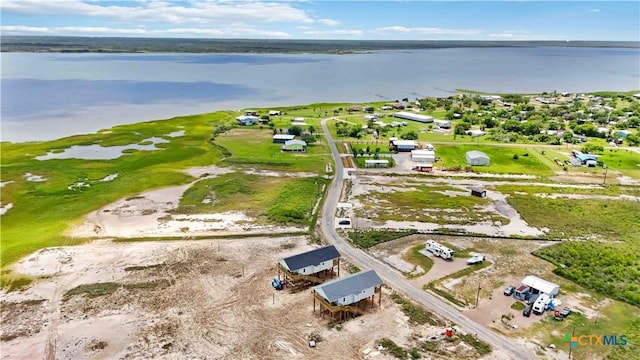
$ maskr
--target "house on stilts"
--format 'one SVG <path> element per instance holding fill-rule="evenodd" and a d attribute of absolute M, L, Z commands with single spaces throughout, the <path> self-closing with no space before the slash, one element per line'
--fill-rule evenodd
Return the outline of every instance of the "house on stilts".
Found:
<path fill-rule="evenodd" d="M 319 309 L 323 318 L 326 313 L 333 319 L 338 321 L 342 321 L 352 317 L 365 314 L 366 306 L 375 307 L 375 295 L 378 294 L 378 306 L 380 306 L 381 300 L 383 282 L 374 270 L 368 270 L 330 281 L 314 287 L 312 291 L 314 313 L 316 310 L 316 303 L 319 303 Z"/>
<path fill-rule="evenodd" d="M 341 257 L 335 246 L 331 245 L 288 257 L 280 260 L 277 265 L 278 269 L 278 280 L 286 287 L 290 287 L 294 289 L 305 287 L 311 285 L 323 283 L 327 278 L 333 278 L 334 274 L 334 268 L 337 267 L 337 276 L 341 275 L 339 261 Z"/>

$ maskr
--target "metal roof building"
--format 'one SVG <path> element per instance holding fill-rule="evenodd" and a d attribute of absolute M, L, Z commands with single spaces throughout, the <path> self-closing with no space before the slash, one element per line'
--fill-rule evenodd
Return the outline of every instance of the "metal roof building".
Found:
<path fill-rule="evenodd" d="M 523 279 L 522 284 L 526 285 L 536 290 L 540 293 L 546 294 L 550 296 L 550 297 L 554 297 L 558 295 L 559 291 L 559 285 L 550 282 L 535 276 L 528 276 Z"/>
<path fill-rule="evenodd" d="M 374 288 L 378 287 L 384 283 L 374 270 L 368 270 L 330 281 L 314 287 L 313 291 L 329 303 L 339 305 L 350 305 L 366 298 L 374 294 Z"/>
<path fill-rule="evenodd" d="M 403 119 L 415 121 L 423 123 L 430 123 L 434 122 L 434 118 L 431 116 L 424 115 L 401 111 L 403 112 L 398 112 L 394 113 L 394 117 L 400 118 Z"/>
<path fill-rule="evenodd" d="M 469 165 L 482 166 L 489 166 L 490 162 L 490 158 L 483 152 L 473 150 L 466 153 L 466 160 Z"/>
<path fill-rule="evenodd" d="M 329 313 L 332 318 L 341 320 L 345 319 L 349 316 L 363 315 L 368 304 L 373 308 L 375 296 L 378 293 L 378 306 L 380 306 L 383 282 L 377 274 L 372 270 L 368 270 L 324 283 L 313 288 L 313 308 L 315 313 L 317 301 L 320 305 L 320 311 L 323 317 L 325 313 Z"/>

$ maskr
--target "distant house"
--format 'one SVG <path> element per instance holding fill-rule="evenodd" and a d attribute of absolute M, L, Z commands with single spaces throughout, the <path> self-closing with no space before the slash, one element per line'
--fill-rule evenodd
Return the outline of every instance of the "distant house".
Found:
<path fill-rule="evenodd" d="M 272 142 L 278 144 L 283 144 L 287 141 L 293 140 L 295 137 L 295 135 L 285 134 L 274 134 L 272 138 Z"/>
<path fill-rule="evenodd" d="M 389 161 L 386 159 L 366 159 L 365 162 L 365 167 L 368 168 L 388 168 L 389 166 Z"/>
<path fill-rule="evenodd" d="M 254 125 L 259 122 L 260 119 L 256 116 L 244 115 L 236 117 L 236 120 L 239 125 L 248 126 Z"/>
<path fill-rule="evenodd" d="M 295 140 L 291 140 L 285 141 L 283 145 L 282 143 L 281 150 L 283 151 L 304 152 L 305 152 L 307 147 L 307 143 L 301 140 L 297 140 L 293 139 Z"/>
<path fill-rule="evenodd" d="M 626 139 L 628 135 L 632 134 L 632 132 L 628 130 L 619 130 L 617 133 L 621 138 Z"/>
<path fill-rule="evenodd" d="M 355 105 L 351 105 L 346 108 L 347 111 L 362 111 L 363 109 L 364 108 L 360 105 L 354 104 Z"/>
<path fill-rule="evenodd" d="M 409 152 L 417 148 L 417 144 L 415 141 L 411 140 L 393 140 L 395 141 L 391 141 L 391 148 L 396 151 L 403 152 Z"/>
<path fill-rule="evenodd" d="M 291 119 L 292 123 L 297 124 L 303 124 L 305 122 L 305 118 L 301 117 L 297 117 L 295 118 Z"/>
<path fill-rule="evenodd" d="M 244 115 L 247 116 L 258 116 L 258 115 L 257 111 L 253 110 L 245 110 Z"/>
<path fill-rule="evenodd" d="M 490 159 L 485 153 L 478 151 L 474 150 L 466 153 L 466 160 L 469 165 L 474 166 L 489 166 L 490 164 Z"/>
<path fill-rule="evenodd" d="M 451 129 L 451 125 L 452 126 L 450 121 L 440 120 L 436 120 L 435 122 L 438 127 L 442 129 Z"/>
<path fill-rule="evenodd" d="M 474 130 L 470 130 L 466 132 L 466 134 L 473 137 L 477 137 L 485 135 L 485 132 L 481 130 L 475 129 Z"/>
<path fill-rule="evenodd" d="M 268 116 L 279 116 L 281 115 L 281 111 L 275 110 L 270 110 L 268 114 L 270 115 Z"/>
<path fill-rule="evenodd" d="M 597 163 L 597 156 L 592 154 L 585 154 L 577 150 L 572 150 L 571 155 L 575 158 L 583 165 L 590 165 L 586 162 L 592 161 Z"/>

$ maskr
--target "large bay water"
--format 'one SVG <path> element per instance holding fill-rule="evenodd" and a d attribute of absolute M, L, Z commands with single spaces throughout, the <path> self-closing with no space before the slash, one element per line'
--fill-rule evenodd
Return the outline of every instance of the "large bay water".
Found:
<path fill-rule="evenodd" d="M 428 96 L 449 96 L 454 89 L 461 88 L 501 93 L 530 93 L 548 91 L 586 92 L 604 90 L 640 90 L 640 49 L 593 48 L 525 47 L 519 48 L 466 48 L 376 52 L 344 55 L 304 54 L 110 54 L 1 53 L 1 140 L 16 142 L 53 139 L 75 134 L 90 133 L 115 125 L 219 110 L 306 104 L 317 102 L 357 102 L 390 100 Z"/>

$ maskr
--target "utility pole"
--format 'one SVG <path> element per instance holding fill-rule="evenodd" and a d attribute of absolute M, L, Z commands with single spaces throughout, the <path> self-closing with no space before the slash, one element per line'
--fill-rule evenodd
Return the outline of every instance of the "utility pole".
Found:
<path fill-rule="evenodd" d="M 479 294 L 481 289 L 480 282 L 478 284 L 477 296 L 476 299 L 476 303 L 475 307 L 477 310 L 478 306 L 479 298 Z"/>

